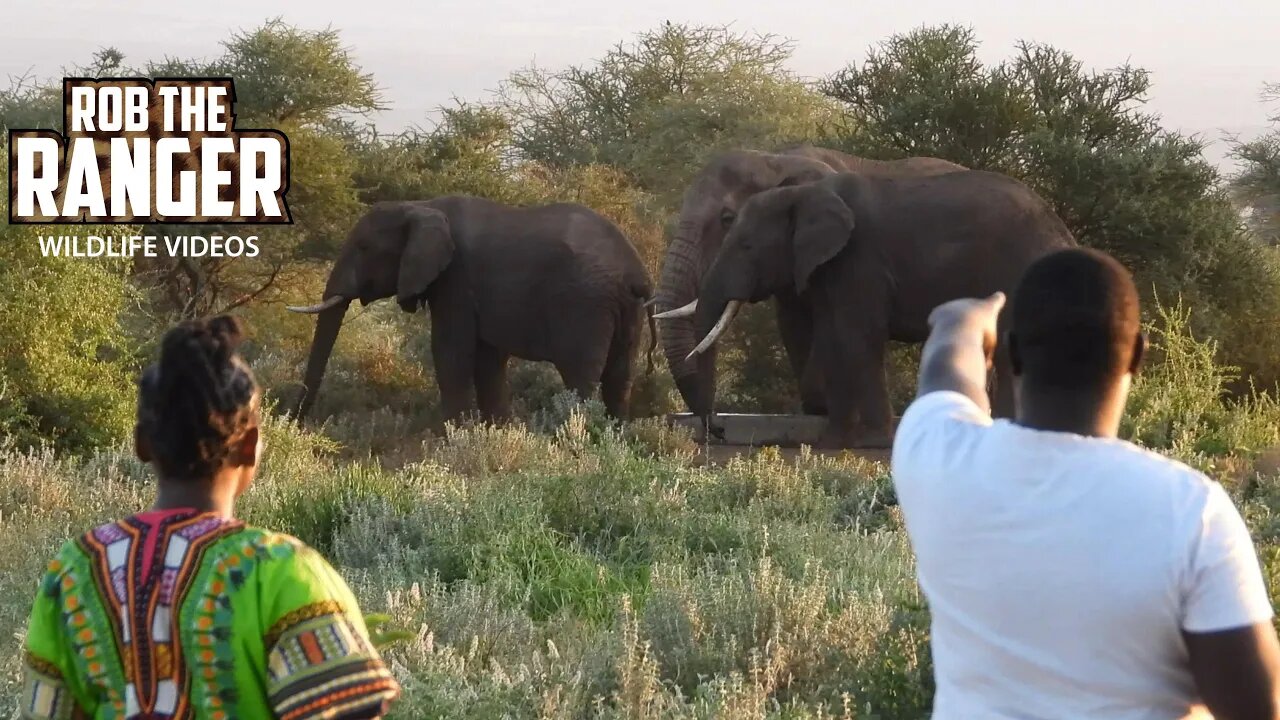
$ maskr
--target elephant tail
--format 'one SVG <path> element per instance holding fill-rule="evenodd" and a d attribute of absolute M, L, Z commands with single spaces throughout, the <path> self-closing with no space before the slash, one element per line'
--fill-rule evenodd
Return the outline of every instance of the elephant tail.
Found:
<path fill-rule="evenodd" d="M 658 337 L 656 329 L 655 308 L 657 301 L 656 297 L 645 302 L 644 306 L 648 319 L 648 323 L 650 335 L 650 343 L 646 351 L 646 356 L 647 364 L 646 375 L 651 375 L 655 369 L 654 356 L 658 341 Z"/>

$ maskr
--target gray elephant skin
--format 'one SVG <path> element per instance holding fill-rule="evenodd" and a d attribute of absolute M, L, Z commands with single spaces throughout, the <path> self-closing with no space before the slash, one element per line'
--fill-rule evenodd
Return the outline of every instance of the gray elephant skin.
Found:
<path fill-rule="evenodd" d="M 800 297 L 812 310 L 812 354 L 822 378 L 829 423 L 819 445 L 831 448 L 886 447 L 892 439 L 892 420 L 884 368 L 887 341 L 921 343 L 928 337 L 927 317 L 938 304 L 961 297 L 982 297 L 1001 290 L 1012 298 L 997 321 L 1003 338 L 1015 287 L 1025 268 L 1046 253 L 1077 245 L 1067 227 L 1042 198 L 1020 181 L 995 173 L 967 170 L 925 177 L 879 177 L 856 173 L 839 173 L 811 183 L 758 193 L 743 206 L 701 283 L 694 320 L 700 343 L 691 351 L 710 400 L 693 410 L 706 419 L 714 408 L 714 377 L 707 353 L 743 305 L 784 294 Z M 996 383 L 992 406 L 996 416 L 1011 416 L 1013 409 L 1012 380 L 1002 343 L 993 357 Z"/>
<path fill-rule="evenodd" d="M 585 398 L 594 393 L 597 382 L 606 408 L 615 419 L 628 416 L 631 387 L 646 314 L 653 334 L 651 308 L 652 284 L 636 249 L 615 224 L 581 204 L 559 203 L 534 207 L 513 207 L 474 196 L 450 195 L 429 200 L 378 203 L 359 219 L 350 232 L 331 271 L 320 304 L 288 309 L 319 315 L 307 363 L 302 394 L 294 414 L 300 421 L 312 406 L 348 306 L 356 299 L 363 305 L 392 296 L 406 313 L 428 306 L 431 325 L 431 348 L 445 421 L 458 421 L 477 407 L 482 420 L 499 423 L 510 415 L 506 370 L 510 357 L 553 363 L 567 387 Z"/>
<path fill-rule="evenodd" d="M 766 190 L 811 182 L 841 172 L 857 172 L 871 176 L 927 176 L 964 170 L 963 166 L 935 158 L 917 157 L 888 161 L 871 160 L 812 145 L 797 145 L 773 151 L 741 150 L 729 151 L 712 158 L 685 192 L 676 230 L 663 260 L 657 297 L 657 309 L 669 314 L 665 319 L 660 312 L 659 334 L 671 373 L 684 402 L 691 411 L 709 406 L 713 386 L 702 381 L 702 377 L 714 381 L 715 349 L 703 354 L 702 365 L 710 370 L 700 374 L 696 365 L 685 358 L 697 342 L 690 304 L 696 300 L 700 284 L 737 213 L 751 197 Z M 799 387 L 802 407 L 807 414 L 826 415 L 821 376 L 815 364 L 809 362 L 813 315 L 806 299 L 781 289 L 774 297 L 779 333 Z"/>

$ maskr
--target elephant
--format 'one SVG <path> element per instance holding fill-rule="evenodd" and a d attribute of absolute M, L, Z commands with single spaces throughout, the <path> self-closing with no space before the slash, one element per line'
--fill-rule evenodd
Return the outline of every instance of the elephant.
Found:
<path fill-rule="evenodd" d="M 939 158 L 917 157 L 887 161 L 871 160 L 812 145 L 794 145 L 771 152 L 737 149 L 717 155 L 706 165 L 685 192 L 677 226 L 662 263 L 657 299 L 659 334 L 670 370 L 683 400 L 690 410 L 709 405 L 711 388 L 699 379 L 705 377 L 714 382 L 714 347 L 702 355 L 701 366 L 712 368 L 707 376 L 685 358 L 696 343 L 693 319 L 697 290 L 738 210 L 754 195 L 769 189 L 806 183 L 841 172 L 857 172 L 873 176 L 927 176 L 965 170 L 963 166 Z M 821 375 L 809 361 L 813 316 L 804 299 L 782 290 L 774 296 L 779 333 L 799 387 L 804 413 L 826 415 Z"/>
<path fill-rule="evenodd" d="M 813 310 L 812 354 L 824 382 L 823 391 L 828 410 L 826 428 L 817 446 L 827 448 L 886 447 L 892 440 L 892 417 L 886 381 L 885 353 L 888 340 L 919 344 L 927 338 L 929 314 L 940 303 L 963 297 L 984 297 L 1001 290 L 1010 298 L 1025 268 L 1042 255 L 1078 244 L 1065 224 L 1034 190 L 1014 178 L 992 172 L 967 170 L 922 177 L 888 177 L 850 172 L 837 173 L 811 183 L 767 190 L 745 202 L 699 287 L 694 321 L 700 341 L 686 357 L 696 360 L 699 383 L 710 389 L 692 412 L 706 420 L 714 410 L 714 376 L 708 353 L 745 303 L 754 303 L 786 293 L 806 301 Z M 992 411 L 996 417 L 1010 417 L 1013 411 L 1012 376 L 1003 343 L 996 345 L 993 363 L 995 383 Z M 1007 326 L 1011 302 L 997 319 L 1002 338 Z"/>
<path fill-rule="evenodd" d="M 570 202 L 518 208 L 475 196 L 450 195 L 427 200 L 379 202 L 358 219 L 341 248 L 318 304 L 288 310 L 319 315 L 306 366 L 304 386 L 293 416 L 300 421 L 310 411 L 348 306 L 357 298 L 362 305 L 393 296 L 403 311 L 413 313 L 426 304 L 430 314 L 431 348 L 445 421 L 457 421 L 477 407 L 482 421 L 499 423 L 511 416 L 506 370 L 510 357 L 553 363 L 566 386 L 585 399 L 594 393 L 596 382 L 608 413 L 615 419 L 627 418 L 635 364 L 647 313 L 651 339 L 648 354 L 650 372 L 657 340 L 652 307 L 653 285 L 636 249 L 617 226 L 588 207 Z"/>

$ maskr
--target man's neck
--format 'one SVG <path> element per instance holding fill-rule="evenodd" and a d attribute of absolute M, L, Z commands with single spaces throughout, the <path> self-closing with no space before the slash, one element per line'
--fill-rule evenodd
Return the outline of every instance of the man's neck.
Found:
<path fill-rule="evenodd" d="M 1115 392 L 1108 391 L 1100 394 L 1068 392 L 1036 391 L 1025 387 L 1020 389 L 1015 423 L 1030 429 L 1074 434 L 1083 436 L 1109 439 L 1117 437 L 1124 403 Z"/>

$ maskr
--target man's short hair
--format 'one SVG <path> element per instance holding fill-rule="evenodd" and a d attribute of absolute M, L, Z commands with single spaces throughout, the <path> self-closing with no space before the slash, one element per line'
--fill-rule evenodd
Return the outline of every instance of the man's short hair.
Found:
<path fill-rule="evenodd" d="M 1039 388 L 1076 391 L 1102 388 L 1131 370 L 1141 325 L 1138 294 L 1131 274 L 1122 264 L 1104 252 L 1083 248 L 1073 248 L 1052 253 L 1037 260 L 1024 273 L 1013 298 L 1011 329 L 1013 333 L 1018 370 L 1024 382 Z"/>

